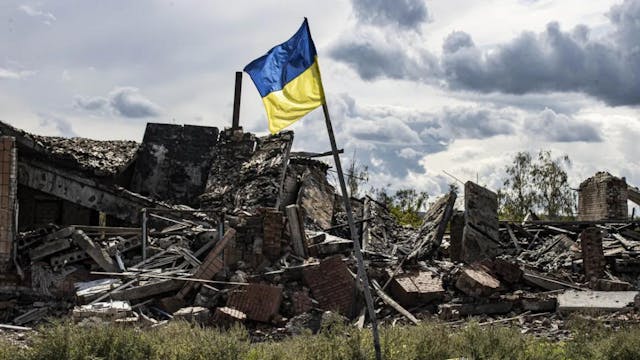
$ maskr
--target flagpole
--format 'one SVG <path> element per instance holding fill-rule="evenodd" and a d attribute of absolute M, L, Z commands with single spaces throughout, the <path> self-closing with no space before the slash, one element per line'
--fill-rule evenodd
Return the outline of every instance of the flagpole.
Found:
<path fill-rule="evenodd" d="M 346 184 L 344 178 L 337 146 L 328 109 L 326 99 L 322 105 L 327 129 L 331 145 L 331 148 L 334 160 L 346 212 L 352 240 L 354 245 L 354 250 L 357 261 L 359 278 L 363 286 L 365 300 L 371 322 L 376 359 L 380 360 L 382 359 L 379 335 L 378 331 L 377 322 L 372 296 L 370 290 L 368 277 L 364 266 L 364 262 L 355 224 L 349 195 L 347 192 Z"/>

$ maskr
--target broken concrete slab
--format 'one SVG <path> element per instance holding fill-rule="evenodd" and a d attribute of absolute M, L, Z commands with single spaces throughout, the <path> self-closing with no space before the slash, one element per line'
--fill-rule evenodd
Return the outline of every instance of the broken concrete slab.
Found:
<path fill-rule="evenodd" d="M 477 297 L 486 297 L 498 292 L 501 288 L 500 281 L 495 278 L 487 271 L 481 268 L 473 268 L 467 267 L 462 270 L 455 284 L 456 288 L 470 296 Z"/>
<path fill-rule="evenodd" d="M 29 256 L 32 261 L 36 261 L 42 259 L 46 257 L 68 249 L 72 246 L 72 239 L 68 238 L 61 238 L 48 242 L 30 250 L 29 252 Z"/>
<path fill-rule="evenodd" d="M 211 321 L 211 313 L 209 309 L 202 307 L 194 306 L 196 307 L 185 307 L 178 310 L 172 314 L 174 320 L 182 320 L 187 322 L 191 322 L 203 325 L 209 324 Z"/>
<path fill-rule="evenodd" d="M 486 258 L 493 258 L 500 252 L 499 233 L 499 225 L 497 213 L 498 208 L 497 195 L 493 192 L 470 181 L 465 184 L 465 223 L 462 242 L 463 250 L 463 258 L 465 262 L 469 263 Z"/>
<path fill-rule="evenodd" d="M 130 303 L 127 301 L 110 301 L 108 302 L 99 302 L 92 304 L 77 306 L 73 308 L 72 315 L 73 320 L 77 322 L 88 317 L 97 317 L 108 320 L 120 319 L 125 318 L 131 315 L 132 309 Z"/>
<path fill-rule="evenodd" d="M 113 260 L 108 254 L 105 249 L 98 246 L 81 230 L 75 230 L 72 236 L 74 242 L 79 246 L 86 251 L 89 256 L 104 270 L 108 272 L 117 272 L 118 270 L 117 266 Z"/>
<path fill-rule="evenodd" d="M 411 270 L 407 271 L 402 271 L 395 275 L 389 284 L 389 289 L 395 300 L 399 302 L 402 306 L 408 307 L 421 305 L 442 299 L 445 293 L 443 286 L 442 279 L 434 272 L 426 270 Z M 393 272 L 389 269 L 386 271 L 390 277 Z"/>
<path fill-rule="evenodd" d="M 637 291 L 582 291 L 568 290 L 557 296 L 558 304 L 558 312 L 587 311 L 619 311 L 626 308 L 630 308 L 634 306 L 634 298 L 640 293 Z"/>
<path fill-rule="evenodd" d="M 439 248 L 445 231 L 453 212 L 453 208 L 456 198 L 456 193 L 452 191 L 437 200 L 429 209 L 425 215 L 423 221 L 413 245 L 413 251 L 407 256 L 407 260 L 421 260 L 431 255 Z"/>
<path fill-rule="evenodd" d="M 500 258 L 494 259 L 486 259 L 476 264 L 479 266 L 482 266 L 486 268 L 496 277 L 500 280 L 512 285 L 518 283 L 522 280 L 523 276 L 523 272 L 518 265 Z"/>

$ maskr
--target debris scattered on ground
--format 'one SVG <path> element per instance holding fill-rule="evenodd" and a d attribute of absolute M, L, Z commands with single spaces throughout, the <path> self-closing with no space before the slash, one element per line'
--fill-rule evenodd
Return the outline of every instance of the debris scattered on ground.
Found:
<path fill-rule="evenodd" d="M 20 232 L 1 234 L 0 256 L 5 271 L 0 276 L 0 329 L 25 331 L 51 317 L 71 316 L 75 322 L 110 321 L 156 326 L 178 319 L 200 324 L 227 327 L 239 322 L 261 333 L 294 334 L 319 329 L 327 311 L 361 327 L 367 324 L 351 237 L 340 200 L 327 180 L 328 165 L 304 155 L 290 153 L 293 140 L 291 131 L 261 138 L 238 130 L 197 129 L 170 125 L 149 124 L 143 144 L 43 137 L 28 134 L 2 123 L 3 153 L 6 168 L 18 173 L 0 184 L 20 205 L 0 203 L 4 222 Z M 563 322 L 569 312 L 587 310 L 606 312 L 602 317 L 637 316 L 640 264 L 640 221 L 620 216 L 621 198 L 636 194 L 624 181 L 601 173 L 581 184 L 580 207 L 584 212 L 578 221 L 498 221 L 496 193 L 473 182 L 464 184 L 464 211 L 454 209 L 456 192 L 445 194 L 430 206 L 419 229 L 400 225 L 384 205 L 369 197 L 351 199 L 359 231 L 355 240 L 361 242 L 379 320 L 390 325 L 434 319 L 456 325 L 468 317 L 478 317 L 480 324 L 517 323 L 527 332 L 545 336 L 566 337 Z M 191 148 L 183 141 L 200 138 L 207 135 Z M 606 196 L 593 194 L 607 188 Z"/>

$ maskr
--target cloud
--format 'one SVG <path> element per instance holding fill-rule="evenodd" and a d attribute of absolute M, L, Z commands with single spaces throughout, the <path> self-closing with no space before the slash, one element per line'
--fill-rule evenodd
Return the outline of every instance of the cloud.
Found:
<path fill-rule="evenodd" d="M 420 26 L 428 21 L 429 15 L 426 5 L 423 0 L 396 0 L 392 1 L 382 0 L 352 0 L 352 6 L 357 19 L 364 23 L 383 26 L 390 25 L 406 29 L 419 30 Z"/>
<path fill-rule="evenodd" d="M 131 118 L 151 117 L 159 115 L 161 111 L 159 107 L 155 104 L 140 94 L 138 89 L 133 87 L 121 87 L 115 89 L 109 93 L 110 103 L 111 107 L 118 113 L 123 116 Z"/>
<path fill-rule="evenodd" d="M 78 95 L 73 98 L 74 107 L 82 110 L 98 112 L 103 112 L 110 111 L 117 115 L 129 118 L 137 118 L 154 117 L 160 115 L 162 111 L 159 106 L 140 94 L 139 89 L 132 87 L 118 87 L 109 92 L 108 97 L 89 97 Z"/>
<path fill-rule="evenodd" d="M 347 64 L 355 70 L 363 80 L 373 80 L 379 78 L 404 79 L 416 81 L 428 81 L 433 80 L 432 74 L 438 71 L 438 59 L 426 50 L 419 47 L 412 47 L 410 42 L 398 41 L 398 35 L 384 32 L 379 29 L 369 27 L 363 29 L 359 29 L 350 35 L 344 37 L 329 49 L 329 55 L 334 59 Z"/>
<path fill-rule="evenodd" d="M 34 71 L 22 70 L 13 70 L 1 67 L 0 68 L 0 79 L 9 79 L 18 80 L 23 79 L 34 74 L 36 73 Z"/>
<path fill-rule="evenodd" d="M 53 127 L 57 133 L 57 135 L 65 137 L 76 137 L 77 135 L 69 121 L 63 118 L 53 114 L 47 113 L 38 113 L 38 117 L 40 118 L 40 126 L 47 128 Z"/>
<path fill-rule="evenodd" d="M 17 8 L 29 16 L 38 18 L 42 19 L 45 24 L 49 25 L 53 22 L 57 20 L 55 16 L 52 13 L 40 10 L 28 5 L 21 5 Z"/>
<path fill-rule="evenodd" d="M 506 109 L 497 109 L 490 107 L 485 107 L 477 106 L 475 107 L 466 107 L 446 108 L 440 113 L 436 115 L 437 124 L 439 124 L 439 128 L 434 132 L 443 140 L 448 142 L 454 139 L 483 139 L 492 137 L 498 135 L 505 135 L 512 134 L 516 131 L 514 126 L 519 116 L 513 111 Z"/>
<path fill-rule="evenodd" d="M 547 108 L 532 118 L 525 122 L 524 129 L 536 136 L 540 136 L 547 141 L 558 142 L 574 142 L 578 141 L 591 142 L 598 142 L 602 141 L 600 130 L 594 125 L 588 122 L 579 122 L 565 115 L 556 113 L 552 110 Z"/>
<path fill-rule="evenodd" d="M 106 110 L 109 105 L 109 100 L 103 97 L 87 97 L 79 95 L 76 95 L 73 100 L 74 106 L 77 108 L 85 110 L 90 111 Z"/>
<path fill-rule="evenodd" d="M 475 44 L 470 34 L 457 30 L 444 39 L 442 56 L 438 59 L 426 50 L 424 43 L 412 43 L 397 40 L 403 36 L 397 31 L 379 27 L 374 30 L 358 29 L 352 38 L 342 39 L 331 48 L 330 55 L 336 60 L 348 64 L 365 80 L 384 78 L 433 83 L 436 76 L 450 89 L 486 93 L 496 92 L 516 95 L 554 92 L 587 94 L 612 106 L 627 105 L 640 105 L 640 23 L 640 0 L 627 0 L 612 7 L 607 15 L 610 23 L 606 27 L 610 32 L 605 38 L 593 36 L 592 29 L 581 24 L 568 31 L 563 31 L 557 22 L 549 22 L 542 33 L 525 31 L 510 41 L 490 47 L 480 47 Z"/>
<path fill-rule="evenodd" d="M 590 27 L 580 25 L 569 31 L 562 31 L 558 23 L 550 22 L 543 33 L 524 32 L 510 42 L 488 49 L 475 47 L 468 34 L 452 33 L 444 42 L 442 64 L 447 81 L 452 88 L 485 92 L 496 91 L 513 94 L 522 94 L 534 92 L 581 92 L 599 99 L 610 105 L 640 105 L 640 36 L 640 0 L 626 0 L 621 4 L 612 7 L 608 15 L 612 31 L 611 41 L 592 38 Z M 449 45 L 458 43 L 461 37 L 469 38 L 463 46 L 456 47 Z"/>

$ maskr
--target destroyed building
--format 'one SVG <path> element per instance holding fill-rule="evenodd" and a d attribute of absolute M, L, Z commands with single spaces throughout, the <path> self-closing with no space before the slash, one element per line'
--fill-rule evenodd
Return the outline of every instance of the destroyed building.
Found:
<path fill-rule="evenodd" d="M 261 137 L 240 130 L 186 125 L 148 124 L 142 142 L 58 138 L 33 135 L 0 122 L 2 171 L 0 187 L 0 260 L 2 267 L 0 294 L 0 321 L 15 326 L 31 325 L 51 317 L 71 315 L 78 322 L 96 318 L 156 326 L 175 318 L 222 327 L 237 323 L 296 334 L 300 327 L 317 330 L 323 311 L 335 311 L 361 327 L 367 323 L 355 263 L 352 239 L 341 200 L 327 179 L 329 165 L 316 159 L 320 154 L 292 152 L 293 132 Z M 638 190 L 607 174 L 599 173 L 581 184 L 579 221 L 498 220 L 496 192 L 469 181 L 464 185 L 464 209 L 454 209 L 456 192 L 443 195 L 431 204 L 419 229 L 400 225 L 383 204 L 368 196 L 351 200 L 358 231 L 354 238 L 361 243 L 379 320 L 417 323 L 432 316 L 448 321 L 474 316 L 522 319 L 543 330 L 540 315 L 560 322 L 564 313 L 586 308 L 610 311 L 633 308 L 640 284 L 640 221 L 627 217 L 626 201 L 637 199 Z"/>

